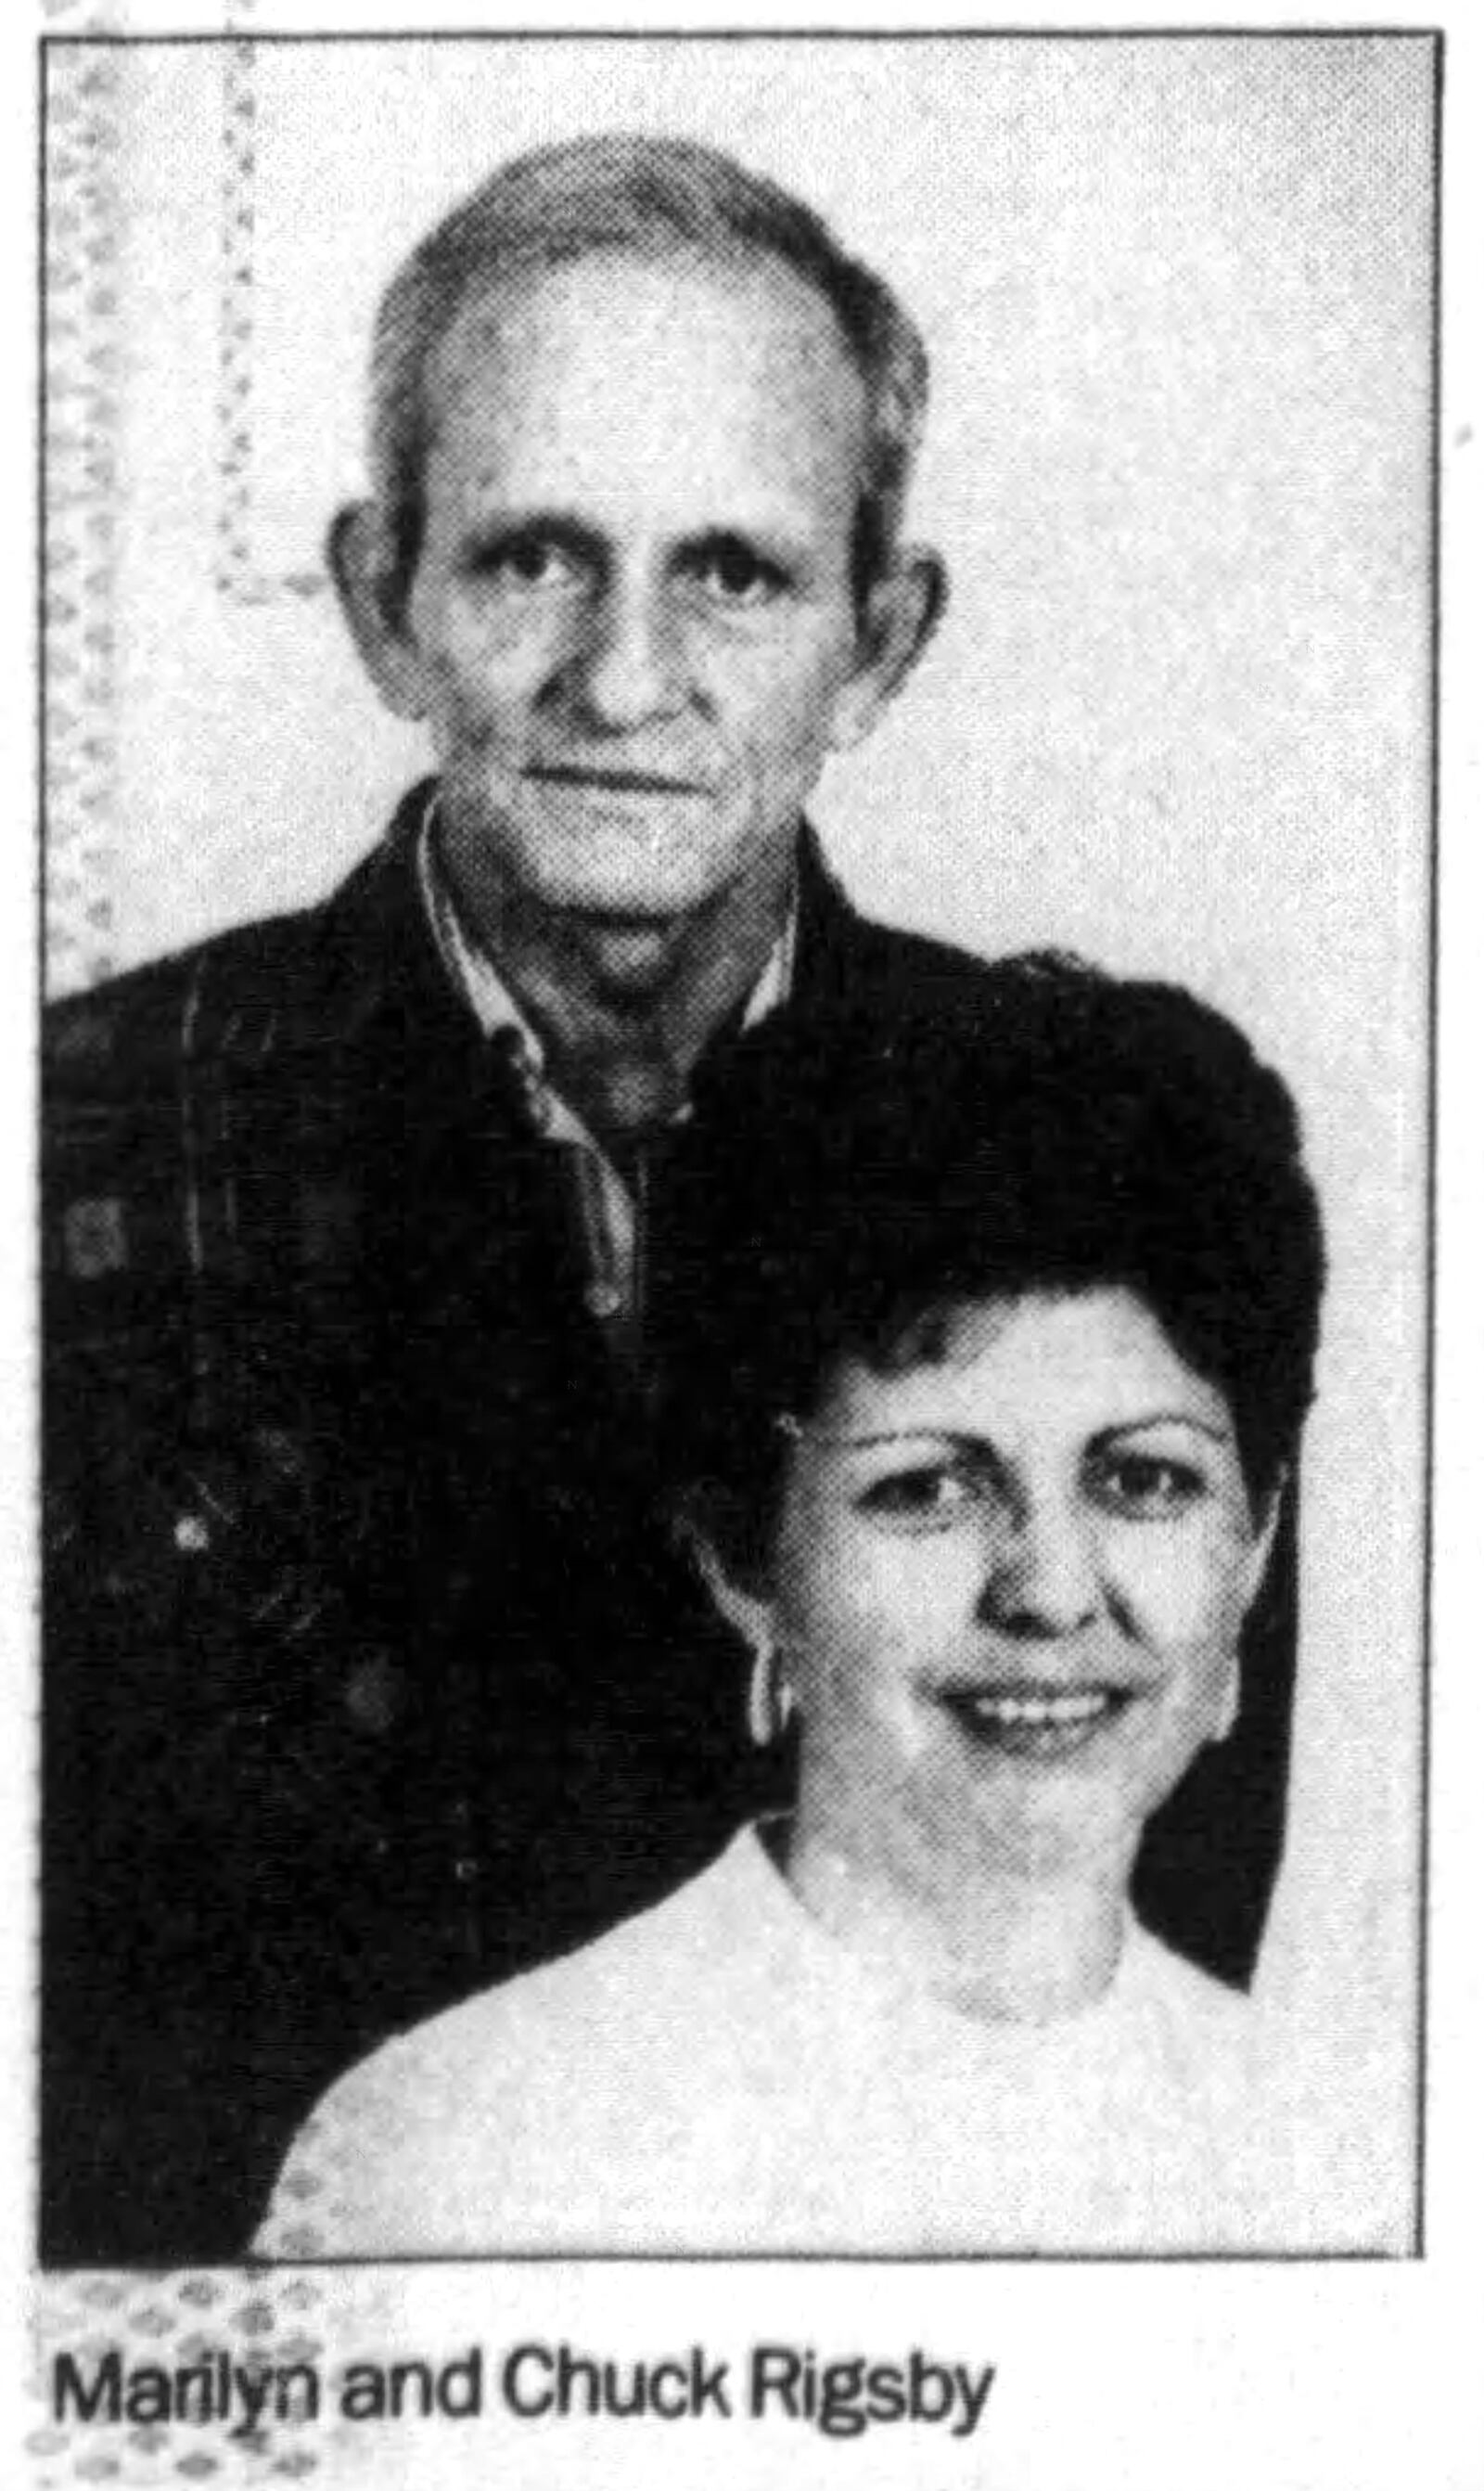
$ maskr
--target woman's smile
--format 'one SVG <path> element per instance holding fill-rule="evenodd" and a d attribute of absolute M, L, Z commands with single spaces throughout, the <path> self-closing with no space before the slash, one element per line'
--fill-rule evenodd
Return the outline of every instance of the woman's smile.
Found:
<path fill-rule="evenodd" d="M 1130 1708 L 1140 1700 L 1131 1689 L 1091 1685 L 1067 1688 L 1027 1684 L 1011 1687 L 950 1686 L 938 1690 L 937 1699 L 971 1743 L 988 1753 L 1033 1762 L 1059 1763 L 1081 1756 L 1123 1721 Z"/>

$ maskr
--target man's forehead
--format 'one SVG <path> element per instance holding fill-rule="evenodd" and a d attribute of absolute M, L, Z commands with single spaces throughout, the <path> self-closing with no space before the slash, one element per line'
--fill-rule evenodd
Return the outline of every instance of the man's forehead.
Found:
<path fill-rule="evenodd" d="M 640 249 L 632 245 L 472 275 L 430 362 L 426 412 L 440 431 L 463 407 L 487 416 L 493 406 L 519 407 L 528 418 L 566 416 L 575 394 L 601 392 L 605 405 L 681 385 L 697 416 L 743 408 L 752 422 L 770 402 L 833 437 L 852 467 L 858 461 L 866 414 L 865 385 L 828 298 L 773 254 L 740 252 L 728 258 L 679 243 Z"/>

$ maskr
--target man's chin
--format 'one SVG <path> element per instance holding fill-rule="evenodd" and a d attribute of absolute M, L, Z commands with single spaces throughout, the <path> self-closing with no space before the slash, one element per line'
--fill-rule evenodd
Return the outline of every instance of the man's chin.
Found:
<path fill-rule="evenodd" d="M 626 915 L 576 909 L 565 913 L 573 948 L 581 952 L 592 975 L 609 991 L 639 996 L 663 982 L 671 969 L 694 912 L 686 910 L 664 917 Z"/>
<path fill-rule="evenodd" d="M 636 992 L 662 981 L 701 927 L 735 904 L 736 883 L 731 877 L 647 879 L 572 875 L 570 879 L 552 877 L 543 894 L 547 923 L 591 973 L 615 988 Z"/>

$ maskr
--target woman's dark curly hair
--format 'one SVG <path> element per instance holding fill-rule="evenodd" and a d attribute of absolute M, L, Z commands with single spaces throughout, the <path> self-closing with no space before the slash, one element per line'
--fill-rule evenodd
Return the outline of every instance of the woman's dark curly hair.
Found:
<path fill-rule="evenodd" d="M 967 1301 L 1120 1286 L 1140 1297 L 1187 1364 L 1223 1392 L 1232 1412 L 1249 1496 L 1261 1511 L 1295 1457 L 1312 1389 L 1324 1260 L 1320 1217 L 1289 1090 L 1224 1016 L 1176 985 L 1118 979 L 1066 956 L 1038 952 L 1003 961 L 941 1003 L 789 1012 L 750 1035 L 702 1089 L 674 1170 L 677 1248 L 655 1280 L 667 1466 L 677 1485 L 712 1480 L 763 1524 L 784 1451 L 776 1419 L 811 1409 L 829 1373 L 847 1352 L 885 1369 L 934 1354 L 935 1314 Z"/>

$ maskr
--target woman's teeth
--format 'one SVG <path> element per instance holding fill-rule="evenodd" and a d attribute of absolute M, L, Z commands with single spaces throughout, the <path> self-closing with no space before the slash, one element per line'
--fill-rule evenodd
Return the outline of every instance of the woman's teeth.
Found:
<path fill-rule="evenodd" d="M 1033 1760 L 1063 1758 L 1093 1741 L 1120 1715 L 1130 1698 L 1126 1690 L 1105 1687 L 1057 1691 L 958 1689 L 947 1697 L 949 1708 L 971 1738 L 1002 1754 Z"/>
<path fill-rule="evenodd" d="M 1111 1690 L 1101 1689 L 1063 1695 L 975 1695 L 968 1700 L 975 1716 L 1010 1724 L 1065 1724 L 1090 1720 L 1109 1710 L 1114 1699 Z"/>

